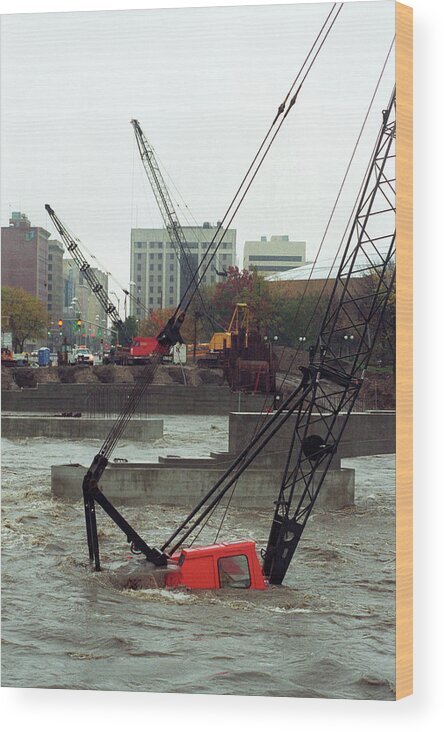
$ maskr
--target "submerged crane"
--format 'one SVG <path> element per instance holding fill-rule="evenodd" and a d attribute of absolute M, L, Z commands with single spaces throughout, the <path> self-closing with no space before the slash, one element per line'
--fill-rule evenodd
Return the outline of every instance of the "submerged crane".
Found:
<path fill-rule="evenodd" d="M 258 430 L 254 438 L 159 549 L 149 546 L 115 508 L 99 489 L 98 480 L 106 466 L 108 453 L 117 439 L 123 423 L 131 417 L 131 405 L 120 418 L 87 474 L 83 485 L 89 554 L 96 569 L 100 569 L 99 549 L 95 513 L 95 502 L 99 503 L 126 536 L 134 553 L 141 554 L 155 566 L 163 568 L 165 585 L 170 586 L 184 584 L 189 587 L 214 588 L 225 586 L 264 588 L 267 583 L 282 584 L 321 488 L 362 385 L 387 305 L 392 294 L 395 278 L 396 207 L 395 158 L 395 90 L 382 116 L 382 123 L 360 192 L 336 279 L 316 342 L 310 350 L 309 364 L 301 369 L 302 377 L 300 383 Z M 294 423 L 284 472 L 278 493 L 271 527 L 261 570 L 252 541 L 186 549 L 186 540 L 202 527 L 230 489 L 234 490 L 239 478 L 270 440 L 293 415 Z M 159 352 L 178 337 L 183 313 L 172 319 L 158 338 Z M 358 293 L 351 283 L 352 278 L 364 274 L 371 276 L 371 292 Z M 353 348 L 343 355 L 340 346 L 344 335 L 353 335 Z M 138 399 L 133 391 L 131 404 Z M 340 428 L 337 423 L 340 412 L 342 416 Z M 362 258 L 369 263 L 363 267 Z"/>
<path fill-rule="evenodd" d="M 357 203 L 340 266 L 318 338 L 310 350 L 310 364 L 302 369 L 301 382 L 281 405 L 256 431 L 255 436 L 160 548 L 149 546 L 98 487 L 111 453 L 136 409 L 140 397 L 153 379 L 158 363 L 170 347 L 181 341 L 180 329 L 190 305 L 221 241 L 221 222 L 211 243 L 218 242 L 210 256 L 205 258 L 172 316 L 158 336 L 154 357 L 129 395 L 126 405 L 85 475 L 82 486 L 90 563 L 100 571 L 99 540 L 96 521 L 96 504 L 100 505 L 125 535 L 133 553 L 142 555 L 160 571 L 165 586 L 183 585 L 198 588 L 238 587 L 264 589 L 268 582 L 279 585 L 283 581 L 319 492 L 364 379 L 387 304 L 393 291 L 395 272 L 395 91 L 386 109 Z M 278 494 L 268 542 L 263 554 L 264 562 L 261 568 L 253 541 L 194 547 L 186 546 L 187 539 L 193 534 L 193 542 L 229 490 L 233 492 L 241 475 L 270 440 L 294 414 L 295 419 L 284 473 Z M 295 104 L 301 88 L 342 8 L 335 3 L 329 13 L 275 117 L 224 217 L 230 225 L 284 121 Z M 357 294 L 350 285 L 351 277 L 371 272 L 372 290 L 367 294 Z M 338 342 L 346 332 L 354 334 L 354 350 L 343 357 Z M 366 268 L 359 264 L 359 253 L 369 262 Z M 344 415 L 340 429 L 336 423 L 340 412 Z"/>

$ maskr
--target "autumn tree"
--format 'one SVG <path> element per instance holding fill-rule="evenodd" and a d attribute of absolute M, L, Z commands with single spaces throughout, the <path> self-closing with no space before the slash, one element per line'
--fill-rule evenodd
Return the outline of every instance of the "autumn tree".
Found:
<path fill-rule="evenodd" d="M 214 317 L 224 323 L 224 330 L 228 327 L 235 305 L 239 302 L 243 302 L 247 303 L 250 298 L 253 287 L 253 274 L 247 270 L 239 270 L 239 267 L 230 266 L 227 270 L 227 276 L 223 281 L 216 284 L 209 288 L 209 295 Z"/>
<path fill-rule="evenodd" d="M 13 288 L 5 286 L 1 288 L 1 294 L 2 314 L 9 317 L 10 327 L 12 333 L 13 345 L 13 349 L 18 352 L 23 352 L 25 341 L 29 339 L 37 339 L 43 337 L 45 334 L 48 322 L 48 314 L 42 302 L 32 295 L 21 288 Z"/>
<path fill-rule="evenodd" d="M 267 282 L 256 271 L 240 270 L 236 267 L 228 267 L 227 276 L 224 281 L 212 286 L 208 291 L 210 308 L 210 314 L 214 320 L 224 324 L 224 329 L 227 329 L 237 303 L 246 303 L 250 309 L 251 323 L 258 328 L 261 333 L 265 335 L 269 330 L 274 328 L 276 316 L 271 283 Z"/>
<path fill-rule="evenodd" d="M 139 321 L 139 335 L 143 337 L 157 336 L 165 326 L 167 322 L 175 312 L 175 308 L 164 308 L 162 309 L 153 310 L 148 317 Z"/>

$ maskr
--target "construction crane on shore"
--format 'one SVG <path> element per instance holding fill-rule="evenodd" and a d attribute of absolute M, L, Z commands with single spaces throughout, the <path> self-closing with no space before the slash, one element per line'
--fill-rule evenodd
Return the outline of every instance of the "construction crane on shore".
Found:
<path fill-rule="evenodd" d="M 117 338 L 124 346 L 129 346 L 131 342 L 131 337 L 124 323 L 121 319 L 116 307 L 109 298 L 105 289 L 81 251 L 78 240 L 74 238 L 49 204 L 45 204 L 45 208 L 64 243 L 68 251 L 77 264 L 81 273 L 87 282 L 93 293 L 111 320 L 117 332 Z"/>
<path fill-rule="evenodd" d="M 121 320 L 118 310 L 109 298 L 105 289 L 81 251 L 78 240 L 71 234 L 49 204 L 45 204 L 45 208 L 49 215 L 69 252 L 78 265 L 79 269 L 93 293 L 113 323 L 116 332 L 117 340 L 116 346 L 111 347 L 109 353 L 104 353 L 103 364 L 113 363 L 119 365 L 144 365 L 152 360 L 156 352 L 158 344 L 156 338 L 150 337 L 132 336 L 125 323 Z M 130 294 L 127 290 L 123 290 L 126 295 Z M 165 357 L 172 355 L 168 353 Z"/>
<path fill-rule="evenodd" d="M 211 588 L 231 587 L 264 589 L 267 584 L 282 584 L 320 491 L 362 385 L 394 286 L 396 241 L 395 114 L 395 90 L 383 112 L 381 125 L 358 198 L 338 271 L 317 339 L 310 349 L 309 364 L 301 368 L 302 380 L 275 412 L 267 416 L 251 441 L 159 549 L 148 545 L 98 488 L 98 479 L 108 463 L 106 450 L 101 451 L 86 474 L 83 485 L 89 554 L 95 569 L 100 569 L 100 562 L 95 507 L 96 501 L 125 534 L 133 553 L 142 555 L 161 571 L 162 583 L 171 587 L 182 585 L 192 588 Z M 273 437 L 293 415 L 294 423 L 284 472 L 279 489 L 270 531 L 261 567 L 252 541 L 216 544 L 196 548 L 190 546 L 219 506 L 225 513 L 240 477 Z M 159 344 L 178 337 L 183 311 L 176 322 L 170 322 L 168 332 L 159 334 Z M 353 276 L 370 275 L 372 288 L 358 294 L 351 283 Z M 109 447 L 118 436 L 119 424 L 131 416 L 129 407 L 121 416 L 105 445 Z M 353 346 L 345 353 L 340 349 L 344 335 L 353 336 Z M 228 493 L 228 503 L 222 506 L 222 500 Z"/>
<path fill-rule="evenodd" d="M 183 300 L 186 292 L 191 292 L 191 287 L 196 281 L 196 275 L 199 268 L 198 263 L 193 264 L 193 256 L 176 212 L 169 192 L 162 175 L 153 149 L 143 132 L 138 120 L 134 119 L 130 121 L 133 127 L 140 156 L 164 223 L 166 229 L 168 233 L 178 261 L 180 270 L 180 299 Z M 199 289 L 197 293 L 204 311 L 208 317 L 208 310 Z"/>

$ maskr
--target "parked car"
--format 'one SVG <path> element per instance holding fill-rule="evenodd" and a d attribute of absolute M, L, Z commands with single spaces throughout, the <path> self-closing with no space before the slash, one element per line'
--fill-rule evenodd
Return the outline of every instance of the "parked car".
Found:
<path fill-rule="evenodd" d="M 75 365 L 94 365 L 94 358 L 92 353 L 89 349 L 84 346 L 80 346 L 73 350 L 69 356 L 69 363 Z"/>

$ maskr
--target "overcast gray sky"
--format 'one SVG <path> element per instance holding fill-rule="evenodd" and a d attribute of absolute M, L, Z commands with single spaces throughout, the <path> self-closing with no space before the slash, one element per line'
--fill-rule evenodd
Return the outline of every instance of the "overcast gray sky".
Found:
<path fill-rule="evenodd" d="M 327 14 L 331 3 L 289 5 L 9 15 L 1 17 L 1 146 L 2 168 L 1 223 L 6 226 L 11 212 L 18 210 L 56 235 L 43 205 L 50 202 L 57 214 L 124 286 L 128 286 L 130 228 L 163 225 L 138 155 L 130 119 L 136 116 L 171 179 L 165 178 L 173 194 L 176 186 L 190 210 L 177 209 L 183 224 L 220 220 Z M 394 33 L 394 1 L 346 3 L 268 157 L 233 224 L 238 233 L 238 250 L 245 241 L 279 233 L 307 242 L 308 259 L 315 253 Z M 392 54 L 341 206 L 326 244 L 326 252 L 335 250 L 364 171 L 394 80 L 394 58 Z"/>

